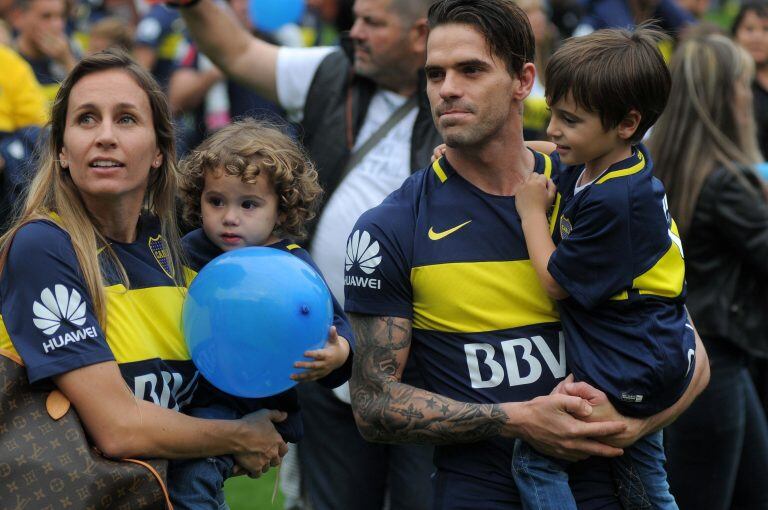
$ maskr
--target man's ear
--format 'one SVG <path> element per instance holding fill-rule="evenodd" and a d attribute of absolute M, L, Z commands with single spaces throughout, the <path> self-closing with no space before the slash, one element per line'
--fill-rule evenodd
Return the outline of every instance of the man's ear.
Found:
<path fill-rule="evenodd" d="M 624 140 L 627 140 L 633 137 L 638 128 L 642 118 L 641 114 L 636 109 L 632 109 L 619 124 L 617 128 L 619 137 Z"/>
<path fill-rule="evenodd" d="M 427 40 L 429 29 L 427 23 L 427 18 L 420 18 L 411 26 L 410 36 L 412 39 L 412 45 L 414 53 L 426 53 Z"/>
<path fill-rule="evenodd" d="M 517 84 L 513 91 L 513 98 L 516 100 L 521 101 L 528 97 L 534 84 L 536 72 L 534 64 L 530 63 L 525 63 L 520 73 L 514 76 L 513 79 Z"/>

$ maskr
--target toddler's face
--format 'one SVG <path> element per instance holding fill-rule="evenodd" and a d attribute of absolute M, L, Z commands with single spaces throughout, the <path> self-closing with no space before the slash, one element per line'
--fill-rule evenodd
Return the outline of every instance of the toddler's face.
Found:
<path fill-rule="evenodd" d="M 269 177 L 263 174 L 258 175 L 255 183 L 245 183 L 239 177 L 228 175 L 221 169 L 207 173 L 201 200 L 201 211 L 204 232 L 211 241 L 224 251 L 250 246 L 264 246 L 279 240 L 273 233 L 278 219 L 278 199 Z"/>

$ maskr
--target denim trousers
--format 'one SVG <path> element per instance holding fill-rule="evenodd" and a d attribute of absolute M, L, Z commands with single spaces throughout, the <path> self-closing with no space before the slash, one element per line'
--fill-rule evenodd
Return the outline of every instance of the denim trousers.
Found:
<path fill-rule="evenodd" d="M 751 509 L 768 510 L 768 423 L 747 368 L 748 362 L 746 355 L 726 341 L 702 338 L 710 358 L 711 372 L 709 385 L 685 413 L 666 430 L 669 479 L 672 491 L 682 509 L 711 510 Z"/>

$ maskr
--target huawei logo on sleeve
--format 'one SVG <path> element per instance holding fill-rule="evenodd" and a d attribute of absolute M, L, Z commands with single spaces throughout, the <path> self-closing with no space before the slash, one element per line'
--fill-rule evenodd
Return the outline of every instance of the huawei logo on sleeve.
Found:
<path fill-rule="evenodd" d="M 382 258 L 379 254 L 380 249 L 378 241 L 372 241 L 370 234 L 366 231 L 357 230 L 351 236 L 347 244 L 345 267 L 346 271 L 350 271 L 356 263 L 364 273 L 369 275 L 373 273 L 382 260 Z"/>
<path fill-rule="evenodd" d="M 76 326 L 83 326 L 86 321 L 86 304 L 79 293 L 74 289 L 70 292 L 64 285 L 56 284 L 53 292 L 47 287 L 41 292 L 40 301 L 33 302 L 34 325 L 46 335 L 52 335 L 57 331 L 63 320 Z"/>

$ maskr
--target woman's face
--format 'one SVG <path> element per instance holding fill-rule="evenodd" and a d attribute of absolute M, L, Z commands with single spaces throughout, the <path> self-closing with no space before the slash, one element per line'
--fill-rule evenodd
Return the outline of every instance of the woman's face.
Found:
<path fill-rule="evenodd" d="M 73 181 L 87 205 L 97 202 L 104 202 L 116 206 L 126 204 L 139 206 L 144 198 L 150 172 L 157 171 L 162 162 L 162 155 L 157 146 L 151 107 L 146 93 L 127 72 L 119 69 L 112 69 L 87 75 L 75 84 L 70 94 L 60 157 L 62 166 L 69 171 Z"/>
<path fill-rule="evenodd" d="M 736 42 L 746 49 L 750 54 L 758 66 L 768 63 L 768 18 L 761 18 L 753 11 L 748 11 L 744 16 L 736 31 L 735 36 Z"/>

